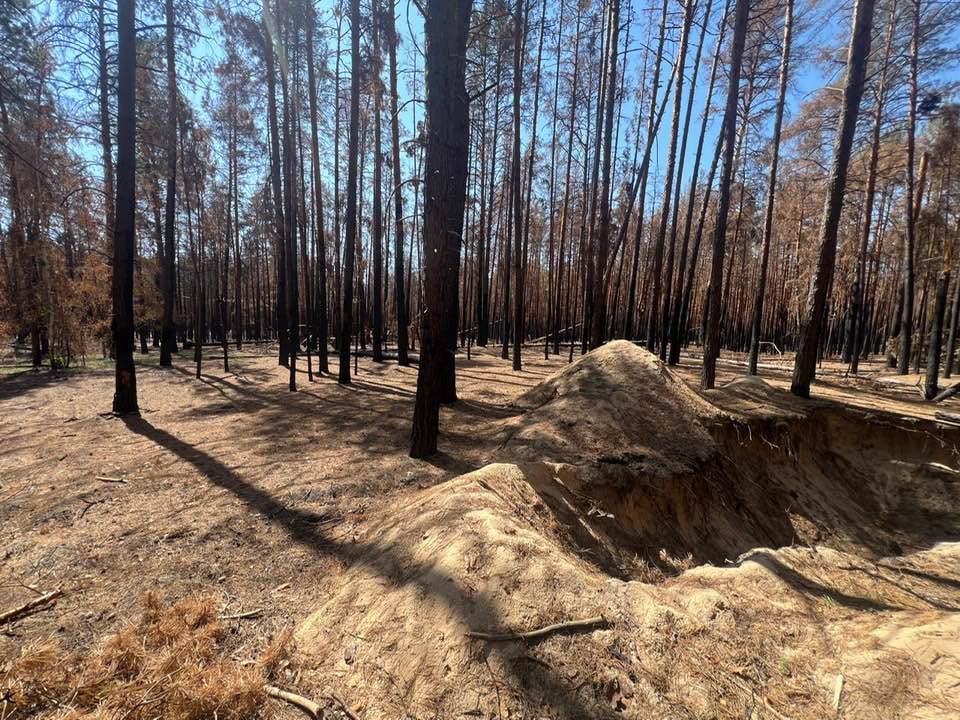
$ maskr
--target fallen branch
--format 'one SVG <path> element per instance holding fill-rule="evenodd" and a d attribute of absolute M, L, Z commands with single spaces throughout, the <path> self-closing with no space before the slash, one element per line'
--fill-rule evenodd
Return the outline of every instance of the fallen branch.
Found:
<path fill-rule="evenodd" d="M 58 589 L 40 596 L 16 608 L 3 612 L 0 616 L 0 626 L 19 617 L 37 608 L 47 604 L 62 594 L 62 589 Z"/>
<path fill-rule="evenodd" d="M 472 631 L 466 633 L 467 637 L 495 642 L 500 641 L 529 640 L 543 637 L 560 631 L 580 629 L 588 629 L 607 626 L 610 622 L 602 616 L 559 623 L 526 632 L 500 634 Z"/>
<path fill-rule="evenodd" d="M 255 618 L 260 616 L 263 612 L 262 607 L 254 610 L 238 613 L 217 616 L 219 620 L 234 620 Z"/>
<path fill-rule="evenodd" d="M 264 690 L 268 696 L 282 700 L 301 709 L 307 714 L 314 718 L 323 718 L 323 713 L 322 708 L 319 704 L 300 695 L 277 688 L 269 685 L 265 685 Z"/>
<path fill-rule="evenodd" d="M 960 392 L 960 383 L 957 383 L 943 390 L 932 398 L 930 402 L 940 402 L 956 395 Z"/>
<path fill-rule="evenodd" d="M 124 479 L 111 477 L 107 476 L 97 476 L 96 480 L 103 482 L 112 483 L 127 484 L 128 481 Z"/>
<path fill-rule="evenodd" d="M 328 696 L 336 702 L 348 717 L 352 720 L 360 720 L 359 718 L 350 708 L 338 695 L 332 693 Z"/>

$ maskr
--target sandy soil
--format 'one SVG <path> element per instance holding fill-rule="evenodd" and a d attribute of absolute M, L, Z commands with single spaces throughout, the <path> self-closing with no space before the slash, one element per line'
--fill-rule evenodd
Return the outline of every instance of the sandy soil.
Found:
<path fill-rule="evenodd" d="M 876 672 L 857 685 L 850 680 L 881 662 L 902 673 L 890 653 L 906 654 L 919 679 L 890 703 L 892 717 L 955 717 L 960 710 L 956 612 L 960 606 L 960 551 L 943 541 L 959 536 L 960 518 L 944 509 L 939 526 L 924 516 L 902 528 L 858 536 L 823 515 L 796 519 L 795 536 L 810 522 L 807 544 L 764 562 L 679 554 L 628 568 L 615 552 L 602 561 L 578 556 L 584 545 L 561 516 L 542 511 L 543 483 L 525 468 L 509 492 L 499 485 L 514 470 L 492 472 L 488 493 L 467 504 L 448 481 L 494 462 L 522 459 L 541 439 L 524 442 L 525 393 L 567 365 L 530 348 L 518 374 L 491 349 L 457 359 L 460 402 L 442 411 L 442 453 L 427 463 L 406 457 L 416 370 L 360 360 L 360 372 L 351 388 L 324 377 L 288 393 L 285 369 L 250 348 L 232 357 L 230 374 L 209 359 L 199 382 L 185 356 L 171 371 L 144 364 L 138 373 L 142 418 L 119 420 L 108 415 L 113 379 L 109 369 L 0 375 L 0 611 L 31 599 L 37 590 L 65 589 L 57 604 L 1 628 L 0 667 L 34 640 L 53 637 L 69 648 L 86 648 L 136 617 L 139 597 L 152 588 L 174 598 L 198 592 L 215 593 L 225 614 L 261 610 L 256 618 L 230 621 L 234 658 L 254 657 L 284 628 L 298 628 L 301 670 L 293 677 L 302 693 L 337 687 L 364 717 L 562 717 L 616 713 L 640 718 L 654 707 L 664 717 L 808 717 L 827 708 L 837 673 L 847 677 L 845 717 L 863 717 L 885 705 L 864 698 Z M 813 390 L 819 402 L 803 404 L 774 389 L 789 384 L 789 363 L 773 361 L 760 370 L 773 389 L 738 388 L 708 395 L 712 415 L 775 423 L 815 407 L 853 408 L 857 418 L 911 428 L 904 451 L 916 468 L 923 443 L 934 438 L 945 483 L 953 484 L 957 462 L 945 462 L 956 435 L 932 422 L 933 410 L 919 399 L 914 377 L 894 378 L 870 363 L 858 379 L 844 378 L 841 366 L 829 364 Z M 590 639 L 590 663 L 567 674 L 543 670 L 576 657 L 576 637 L 560 637 L 543 644 L 547 656 L 523 655 L 532 670 L 508 673 L 519 655 L 483 655 L 473 645 L 438 667 L 428 631 L 461 634 L 465 623 L 525 628 L 616 602 L 632 620 L 646 616 L 650 626 L 632 627 L 621 618 L 612 634 Z M 476 589 L 460 571 L 418 585 L 414 555 L 385 551 L 434 532 L 425 519 L 438 506 L 445 525 L 453 528 L 473 507 L 487 512 L 468 542 L 459 535 L 439 534 L 432 552 L 463 544 L 451 557 L 474 568 L 490 565 Z M 682 671 L 669 683 L 643 674 L 652 652 L 627 649 L 626 641 L 662 644 L 666 638 L 718 656 L 712 673 L 690 673 L 690 656 L 658 645 Z M 794 689 L 758 674 L 750 658 L 776 664 L 772 651 L 748 645 L 776 643 L 769 623 L 751 613 L 780 592 L 784 622 L 771 615 L 779 640 L 797 656 Z M 521 612 L 452 613 L 436 609 L 438 591 L 447 606 L 464 598 L 436 589 L 456 577 L 458 593 L 510 592 L 511 580 L 496 569 L 510 566 Z M 741 376 L 743 359 L 731 356 L 721 361 L 720 383 Z M 531 555 L 545 554 L 534 597 L 522 587 L 529 579 Z M 557 697 L 591 696 L 588 705 L 551 703 L 542 698 L 558 681 Z M 708 618 L 663 634 L 678 611 Z M 695 384 L 697 358 L 686 356 L 677 376 Z M 725 607 L 740 623 L 707 630 Z M 742 633 L 747 646 L 723 644 L 730 633 Z M 422 678 L 401 669 L 420 657 Z M 931 634 L 950 644 L 923 650 Z M 596 548 L 618 542 L 612 533 L 596 540 Z M 735 573 L 705 564 L 735 561 Z M 672 682 L 686 683 L 689 697 L 679 695 Z M 539 520 L 525 518 L 527 502 Z M 385 633 L 372 647 L 369 633 Z M 816 550 L 818 538 L 834 549 Z M 391 590 L 413 593 L 401 601 Z"/>

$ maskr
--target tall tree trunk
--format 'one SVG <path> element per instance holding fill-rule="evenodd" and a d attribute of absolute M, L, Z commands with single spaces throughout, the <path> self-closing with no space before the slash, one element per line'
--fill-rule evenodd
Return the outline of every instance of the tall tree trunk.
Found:
<path fill-rule="evenodd" d="M 773 134 L 771 142 L 773 156 L 771 161 L 766 204 L 759 276 L 753 308 L 748 366 L 748 374 L 756 376 L 757 370 L 762 316 L 768 269 L 769 253 L 773 227 L 773 214 L 775 199 L 782 122 L 788 81 L 791 38 L 793 15 L 793 0 L 787 0 L 784 15 L 783 43 L 779 81 L 779 92 L 775 115 Z"/>
<path fill-rule="evenodd" d="M 382 102 L 383 87 L 382 80 L 382 55 L 381 51 L 382 13 L 378 0 L 373 1 L 373 75 L 372 79 L 374 100 L 373 123 L 374 128 L 373 151 L 374 165 L 373 176 L 372 229 L 372 273 L 373 277 L 372 320 L 372 358 L 374 362 L 383 362 L 383 223 L 382 200 L 382 163 L 381 134 Z"/>
<path fill-rule="evenodd" d="M 172 366 L 172 353 L 177 351 L 174 322 L 175 268 L 176 253 L 175 246 L 176 178 L 177 162 L 177 117 L 178 95 L 176 76 L 173 0 L 165 0 L 165 45 L 167 85 L 167 100 L 166 157 L 167 167 L 164 227 L 164 250 L 161 269 L 163 304 L 162 314 L 160 366 Z"/>
<path fill-rule="evenodd" d="M 338 383 L 351 384 L 350 364 L 350 342 L 353 319 L 354 268 L 357 239 L 357 200 L 358 172 L 359 118 L 360 52 L 359 46 L 360 26 L 359 0 L 350 0 L 351 52 L 350 117 L 348 144 L 348 170 L 346 224 L 346 233 L 344 249 L 341 322 L 340 330 Z"/>
<path fill-rule="evenodd" d="M 394 260 L 394 296 L 396 308 L 398 365 L 409 366 L 408 348 L 409 344 L 406 290 L 404 280 L 404 228 L 399 129 L 397 51 L 399 39 L 396 29 L 393 0 L 387 0 L 389 5 L 385 17 L 389 58 L 392 162 L 393 186 L 393 198 L 395 219 L 394 238 L 395 247 Z"/>
<path fill-rule="evenodd" d="M 114 205 L 114 176 L 109 99 L 109 82 L 108 57 L 106 43 L 105 0 L 100 0 L 97 5 L 98 75 L 99 124 L 103 170 L 103 184 L 105 215 L 105 232 L 107 239 L 107 250 L 111 257 L 113 253 L 113 233 L 115 228 Z"/>
<path fill-rule="evenodd" d="M 571 207 L 571 174 L 573 158 L 573 147 L 579 95 L 580 43 L 582 16 L 582 6 L 577 2 L 577 9 L 574 45 L 573 77 L 571 85 L 569 119 L 569 131 L 566 152 L 566 165 L 559 235 L 558 264 L 555 294 L 555 305 L 557 309 L 553 327 L 554 353 L 559 354 L 560 347 L 561 323 L 560 309 L 563 285 L 563 274 L 562 269 L 565 256 L 565 245 Z M 568 276 L 572 278 L 572 251 Z M 568 283 L 567 292 L 568 306 L 570 289 Z M 574 329 L 570 328 L 571 338 Z"/>
<path fill-rule="evenodd" d="M 664 183 L 664 202 L 662 210 L 662 218 L 658 232 L 657 248 L 663 250 L 671 208 L 672 188 L 675 169 L 683 95 L 683 84 L 686 58 L 689 42 L 689 36 L 696 8 L 695 0 L 685 0 L 679 50 L 675 62 L 676 89 L 671 127 L 666 176 Z M 663 275 L 664 282 L 662 308 L 657 308 L 660 279 L 659 272 L 655 277 L 654 294 L 650 306 L 650 322 L 648 322 L 648 348 L 652 349 L 651 344 L 658 328 L 660 333 L 659 352 L 660 359 L 665 361 L 667 354 L 667 341 L 669 334 L 669 315 L 671 304 L 676 238 L 676 206 L 674 204 L 665 271 Z M 682 155 L 680 173 L 682 175 Z M 656 317 L 659 309 L 660 317 Z"/>
<path fill-rule="evenodd" d="M 446 331 L 450 324 L 449 313 L 456 319 L 456 286 L 448 276 L 456 275 L 465 201 L 469 134 L 468 100 L 465 86 L 466 48 L 472 0 L 427 0 L 425 4 L 426 104 L 427 141 L 424 174 L 424 307 L 421 316 L 421 342 L 410 456 L 418 459 L 436 453 L 439 427 L 439 410 L 443 397 L 445 375 L 454 373 L 454 357 L 450 350 Z"/>
<path fill-rule="evenodd" d="M 668 358 L 668 365 L 674 366 L 679 363 L 682 340 L 681 333 L 686 334 L 686 322 L 694 271 L 698 259 L 704 218 L 701 216 L 695 241 L 688 260 L 687 253 L 690 237 L 700 166 L 711 104 L 718 71 L 720 58 L 730 10 L 730 0 L 726 0 L 713 57 L 709 84 L 704 102 L 704 108 L 693 169 L 691 175 L 688 193 L 677 281 L 678 286 L 670 324 L 670 348 Z M 718 142 L 705 191 L 705 197 L 709 197 L 710 187 L 713 181 L 721 144 Z M 696 87 L 692 85 L 689 96 L 692 102 Z M 705 29 L 709 18 L 705 17 L 704 22 Z M 705 202 L 703 212 L 707 211 Z"/>
<path fill-rule="evenodd" d="M 546 0 L 544 0 L 541 7 L 540 25 L 534 86 L 534 100 L 527 168 L 523 227 L 522 264 L 518 278 L 517 289 L 518 307 L 515 311 L 514 346 L 513 368 L 518 371 L 521 366 L 521 347 L 526 334 L 525 325 L 525 298 L 526 272 L 529 255 L 528 251 L 533 190 L 534 167 L 537 144 L 537 133 L 543 46 L 546 22 Z M 525 27 L 529 25 L 529 8 L 526 13 Z"/>
<path fill-rule="evenodd" d="M 117 26 L 118 30 L 117 137 L 117 183 L 112 282 L 112 299 L 113 307 L 112 332 L 115 354 L 115 390 L 112 409 L 118 415 L 139 414 L 133 350 L 134 340 L 133 277 L 135 255 L 136 161 L 135 125 L 136 121 L 136 55 L 135 0 L 118 0 Z"/>
<path fill-rule="evenodd" d="M 313 179 L 315 220 L 317 293 L 315 300 L 316 318 L 314 323 L 318 348 L 318 356 L 319 372 L 329 373 L 328 354 L 328 317 L 327 294 L 326 243 L 323 196 L 323 186 L 321 176 L 319 150 L 317 107 L 317 92 L 315 72 L 314 50 L 315 12 L 311 7 L 308 11 L 308 21 L 306 50 L 307 56 L 308 88 L 311 134 L 311 164 Z"/>
<path fill-rule="evenodd" d="M 263 0 L 262 20 L 264 25 L 265 59 L 268 95 L 268 106 L 267 110 L 270 141 L 271 184 L 274 219 L 276 274 L 276 318 L 279 347 L 278 363 L 283 366 L 288 364 L 286 287 L 285 278 L 285 231 L 284 204 L 281 183 L 281 170 L 280 139 L 277 115 L 275 56 L 276 24 L 269 8 L 269 0 Z"/>
<path fill-rule="evenodd" d="M 850 362 L 850 372 L 855 375 L 858 373 L 865 322 L 865 309 L 864 300 L 866 279 L 865 275 L 868 245 L 872 224 L 881 138 L 881 130 L 886 92 L 886 83 L 895 25 L 895 8 L 890 11 L 886 34 L 886 40 L 879 84 L 876 95 L 867 183 L 864 206 L 864 215 L 857 269 L 857 275 L 852 293 L 853 311 L 853 329 L 852 352 Z"/>
<path fill-rule="evenodd" d="M 608 7 L 607 73 L 605 82 L 606 88 L 603 129 L 602 156 L 602 165 L 599 226 L 597 236 L 593 306 L 590 343 L 591 348 L 599 347 L 604 340 L 604 333 L 606 325 L 606 311 L 607 289 L 605 274 L 609 249 L 609 236 L 611 219 L 610 192 L 612 173 L 611 159 L 614 109 L 616 104 L 616 79 L 618 64 L 618 49 L 620 0 L 609 0 Z"/>
<path fill-rule="evenodd" d="M 916 202 L 916 213 L 914 205 L 914 171 L 918 81 L 918 63 L 920 36 L 920 20 L 921 0 L 912 0 L 913 9 L 909 67 L 909 88 L 906 167 L 906 191 L 905 195 L 906 227 L 903 250 L 903 303 L 900 327 L 900 347 L 898 361 L 898 374 L 903 375 L 908 374 L 912 344 L 914 301 L 914 265 L 916 225 L 920 202 Z M 922 194 L 922 179 L 917 192 L 918 199 Z"/>
<path fill-rule="evenodd" d="M 521 354 L 523 309 L 523 257 L 522 224 L 523 216 L 521 183 L 522 179 L 522 169 L 520 156 L 521 130 L 520 101 L 522 91 L 523 47 L 525 42 L 526 20 L 524 12 L 525 0 L 515 0 L 514 25 L 513 90 L 513 126 L 511 174 L 512 212 L 513 232 L 515 245 L 514 258 L 514 275 L 516 286 L 514 301 L 513 336 L 513 371 L 521 370 Z M 507 300 L 504 307 L 505 317 L 510 307 Z M 510 296 L 508 292 L 504 299 Z"/>
<path fill-rule="evenodd" d="M 624 327 L 624 337 L 629 340 L 633 340 L 634 334 L 633 324 L 636 311 L 636 297 L 640 250 L 642 243 L 649 165 L 648 163 L 640 169 L 640 179 L 637 195 L 639 202 L 635 233 L 634 250 Z M 659 88 L 662 58 L 665 39 L 668 4 L 667 0 L 663 0 L 657 49 L 655 59 L 645 147 L 649 148 L 653 144 L 656 133 L 653 110 L 656 106 Z"/>
<path fill-rule="evenodd" d="M 863 93 L 867 62 L 869 57 L 874 0 L 857 0 L 848 54 L 847 73 L 841 117 L 837 130 L 834 148 L 834 157 L 824 210 L 816 265 L 814 269 L 796 356 L 791 391 L 801 397 L 809 397 L 810 382 L 814 378 L 821 333 L 826 317 L 826 301 L 834 270 L 838 230 L 846 186 L 846 178 L 861 97 Z"/>
<path fill-rule="evenodd" d="M 711 389 L 715 386 L 716 364 L 719 353 L 721 298 L 726 232 L 734 167 L 734 156 L 735 126 L 741 69 L 751 0 L 737 0 L 736 5 L 726 104 L 721 134 L 724 148 L 718 199 L 717 215 L 713 245 L 710 280 L 705 311 L 706 325 L 701 383 L 702 389 Z"/>
<path fill-rule="evenodd" d="M 945 267 L 938 276 L 927 353 L 927 363 L 924 390 L 924 396 L 929 401 L 938 394 L 938 379 L 943 336 L 943 328 L 947 302 L 947 295 L 950 279 L 950 270 Z"/>
<path fill-rule="evenodd" d="M 286 310 L 288 326 L 287 334 L 288 358 L 288 386 L 290 391 L 296 391 L 296 362 L 299 349 L 299 288 L 297 268 L 297 211 L 295 198 L 296 178 L 296 161 L 293 146 L 293 105 L 296 101 L 293 96 L 296 91 L 290 78 L 286 62 L 282 62 L 280 71 L 283 101 L 282 143 L 284 186 L 284 268 L 286 292 Z M 289 27 L 285 32 L 289 37 Z M 290 47 L 289 41 L 285 46 Z"/>

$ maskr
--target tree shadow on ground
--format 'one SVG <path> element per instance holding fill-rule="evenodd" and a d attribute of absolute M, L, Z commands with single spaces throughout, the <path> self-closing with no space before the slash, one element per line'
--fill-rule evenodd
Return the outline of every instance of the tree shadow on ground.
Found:
<path fill-rule="evenodd" d="M 0 401 L 16 398 L 27 398 L 33 393 L 44 388 L 80 377 L 96 376 L 101 377 L 112 375 L 113 370 L 96 370 L 77 368 L 58 370 L 50 370 L 46 368 L 39 368 L 26 370 L 5 375 L 0 375 Z"/>
<path fill-rule="evenodd" d="M 277 525 L 295 542 L 319 556 L 334 557 L 348 564 L 362 561 L 365 567 L 391 582 L 395 581 L 400 570 L 406 582 L 415 582 L 422 592 L 435 594 L 469 626 L 479 622 L 483 630 L 502 627 L 503 623 L 492 599 L 481 593 L 471 593 L 468 603 L 465 590 L 433 569 L 419 566 L 406 557 L 402 549 L 392 545 L 359 541 L 345 542 L 329 536 L 319 525 L 326 517 L 289 507 L 265 490 L 250 483 L 212 455 L 192 445 L 141 417 L 129 416 L 122 419 L 130 432 L 148 439 L 190 464 L 213 484 L 230 492 L 266 521 Z M 545 671 L 537 675 L 541 686 L 536 697 L 529 697 L 528 678 L 521 676 L 510 659 L 505 656 L 503 666 L 511 669 L 515 677 L 514 690 L 524 693 L 524 702 L 538 706 L 549 702 L 566 717 L 577 718 L 597 717 L 602 718 L 618 716 L 602 706 L 584 702 L 578 695 L 579 688 L 573 688 L 557 672 Z M 500 653 L 499 645 L 493 643 L 486 649 L 491 653 Z"/>

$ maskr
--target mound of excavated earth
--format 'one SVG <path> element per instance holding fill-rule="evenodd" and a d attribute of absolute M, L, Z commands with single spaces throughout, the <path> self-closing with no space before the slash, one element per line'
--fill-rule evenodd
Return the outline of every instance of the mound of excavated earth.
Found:
<path fill-rule="evenodd" d="M 336 580 L 296 637 L 304 678 L 336 688 L 366 718 L 829 718 L 954 718 L 960 716 L 960 546 L 960 492 L 954 447 L 960 435 L 923 427 L 906 428 L 825 405 L 801 404 L 758 381 L 736 383 L 704 396 L 690 390 L 650 354 L 621 341 L 595 350 L 522 397 L 523 412 L 504 429 L 502 460 L 411 496 L 343 542 L 354 562 Z M 595 623 L 529 640 L 490 641 L 467 634 L 523 631 L 584 618 Z"/>

